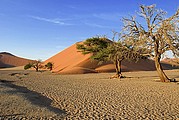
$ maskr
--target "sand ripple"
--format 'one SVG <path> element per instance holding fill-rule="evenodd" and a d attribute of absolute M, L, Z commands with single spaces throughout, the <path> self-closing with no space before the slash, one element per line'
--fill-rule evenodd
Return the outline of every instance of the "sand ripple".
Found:
<path fill-rule="evenodd" d="M 17 118 L 32 119 L 40 118 L 43 119 L 111 119 L 142 119 L 159 119 L 174 120 L 179 118 L 179 83 L 164 83 L 156 82 L 157 76 L 155 72 L 143 72 L 123 73 L 127 76 L 131 76 L 130 78 L 126 78 L 122 80 L 114 79 L 106 79 L 113 74 L 96 74 L 74 75 L 52 75 L 46 72 L 42 73 L 29 72 L 29 74 L 20 78 L 15 76 L 9 76 L 9 72 L 2 71 L 0 78 L 2 80 L 15 81 L 11 83 L 17 86 L 22 86 L 32 92 L 27 93 L 30 97 L 32 94 L 36 94 L 37 100 L 45 102 L 39 98 L 39 96 L 49 100 L 47 106 L 37 104 L 33 104 L 32 99 L 27 99 L 26 93 L 11 93 L 7 92 L 15 89 L 4 85 L 6 83 L 0 83 L 0 92 L 3 93 L 0 99 L 2 102 L 0 104 L 1 107 L 0 114 L 1 117 L 8 114 L 12 115 L 16 115 Z M 167 71 L 172 77 L 176 77 L 176 80 L 179 81 L 178 74 L 179 71 L 175 70 L 176 71 Z M 48 109 L 52 107 L 56 109 Z M 10 98 L 12 99 L 5 99 Z M 61 110 L 58 112 L 56 111 Z"/>

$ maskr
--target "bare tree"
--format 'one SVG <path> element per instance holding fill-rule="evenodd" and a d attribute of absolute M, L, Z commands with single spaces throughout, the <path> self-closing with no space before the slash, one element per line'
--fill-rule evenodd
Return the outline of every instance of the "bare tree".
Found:
<path fill-rule="evenodd" d="M 162 55 L 167 51 L 172 51 L 175 57 L 179 56 L 179 9 L 177 10 L 175 14 L 168 18 L 165 18 L 166 12 L 160 9 L 156 9 L 156 5 L 144 6 L 146 5 L 141 5 L 138 14 L 142 19 L 143 17 L 144 22 L 137 22 L 136 17 L 124 18 L 123 17 L 124 25 L 124 37 L 128 38 L 128 39 L 133 41 L 138 47 L 142 47 L 147 49 L 145 50 L 148 50 L 148 55 L 154 57 L 155 61 L 155 66 L 161 81 L 164 82 L 169 82 L 171 81 L 164 72 L 161 65 L 160 60 Z"/>

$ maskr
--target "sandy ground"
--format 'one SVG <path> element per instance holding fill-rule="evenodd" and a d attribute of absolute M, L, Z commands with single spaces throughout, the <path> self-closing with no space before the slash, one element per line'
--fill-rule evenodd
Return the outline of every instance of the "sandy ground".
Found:
<path fill-rule="evenodd" d="M 5 68 L 0 68 L 0 71 L 10 71 L 8 70 L 12 71 L 16 71 L 20 70 L 23 71 L 24 70 L 24 66 L 17 66 L 19 67 L 15 67 Z"/>
<path fill-rule="evenodd" d="M 7 71 L 0 71 L 0 120 L 7 119 L 20 119 L 24 120 L 29 119 L 42 119 L 40 120 L 49 119 L 71 119 L 81 119 L 116 119 L 121 120 L 125 119 L 134 120 L 141 120 L 145 119 L 152 120 L 174 120 L 179 119 L 179 82 L 172 83 L 165 83 L 157 82 L 158 78 L 155 71 L 141 72 L 126 72 L 122 74 L 128 77 L 120 80 L 118 79 L 108 79 L 113 73 L 90 74 L 68 75 L 53 75 L 49 72 L 20 71 L 13 71 L 9 70 Z M 171 70 L 166 72 L 170 78 L 175 78 L 179 81 L 179 70 Z"/>

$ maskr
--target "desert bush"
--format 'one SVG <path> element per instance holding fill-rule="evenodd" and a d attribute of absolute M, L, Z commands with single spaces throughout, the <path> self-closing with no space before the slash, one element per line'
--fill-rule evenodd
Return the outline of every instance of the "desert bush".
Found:
<path fill-rule="evenodd" d="M 26 70 L 31 68 L 33 66 L 31 65 L 33 64 L 29 63 L 25 65 L 24 68 Z"/>
<path fill-rule="evenodd" d="M 53 68 L 54 64 L 51 62 L 49 62 L 44 66 L 51 71 Z"/>

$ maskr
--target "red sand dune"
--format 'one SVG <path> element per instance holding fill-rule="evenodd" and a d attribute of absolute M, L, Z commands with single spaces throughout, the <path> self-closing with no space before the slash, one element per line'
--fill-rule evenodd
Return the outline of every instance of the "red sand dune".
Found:
<path fill-rule="evenodd" d="M 18 57 L 6 52 L 1 52 L 0 55 L 0 68 L 6 68 L 13 67 L 22 66 L 28 64 L 30 62 L 32 62 L 32 60 L 22 58 Z"/>
<path fill-rule="evenodd" d="M 89 54 L 87 55 L 83 55 L 82 53 L 78 52 L 76 48 L 76 44 L 73 45 L 66 49 L 61 52 L 58 53 L 45 61 L 44 64 L 51 62 L 54 64 L 54 67 L 52 71 L 57 73 L 64 74 L 77 74 L 86 73 L 105 72 L 115 72 L 115 68 L 113 64 L 110 62 L 100 64 L 99 65 L 97 61 L 92 61 Z M 133 62 L 128 62 L 126 61 L 122 62 L 122 71 L 141 71 L 145 70 L 150 71 L 155 70 L 155 68 L 154 61 L 152 60 L 144 59 L 146 60 L 141 60 L 138 62 L 137 63 Z M 168 64 L 164 63 L 162 65 L 164 69 L 172 69 L 172 66 Z"/>

